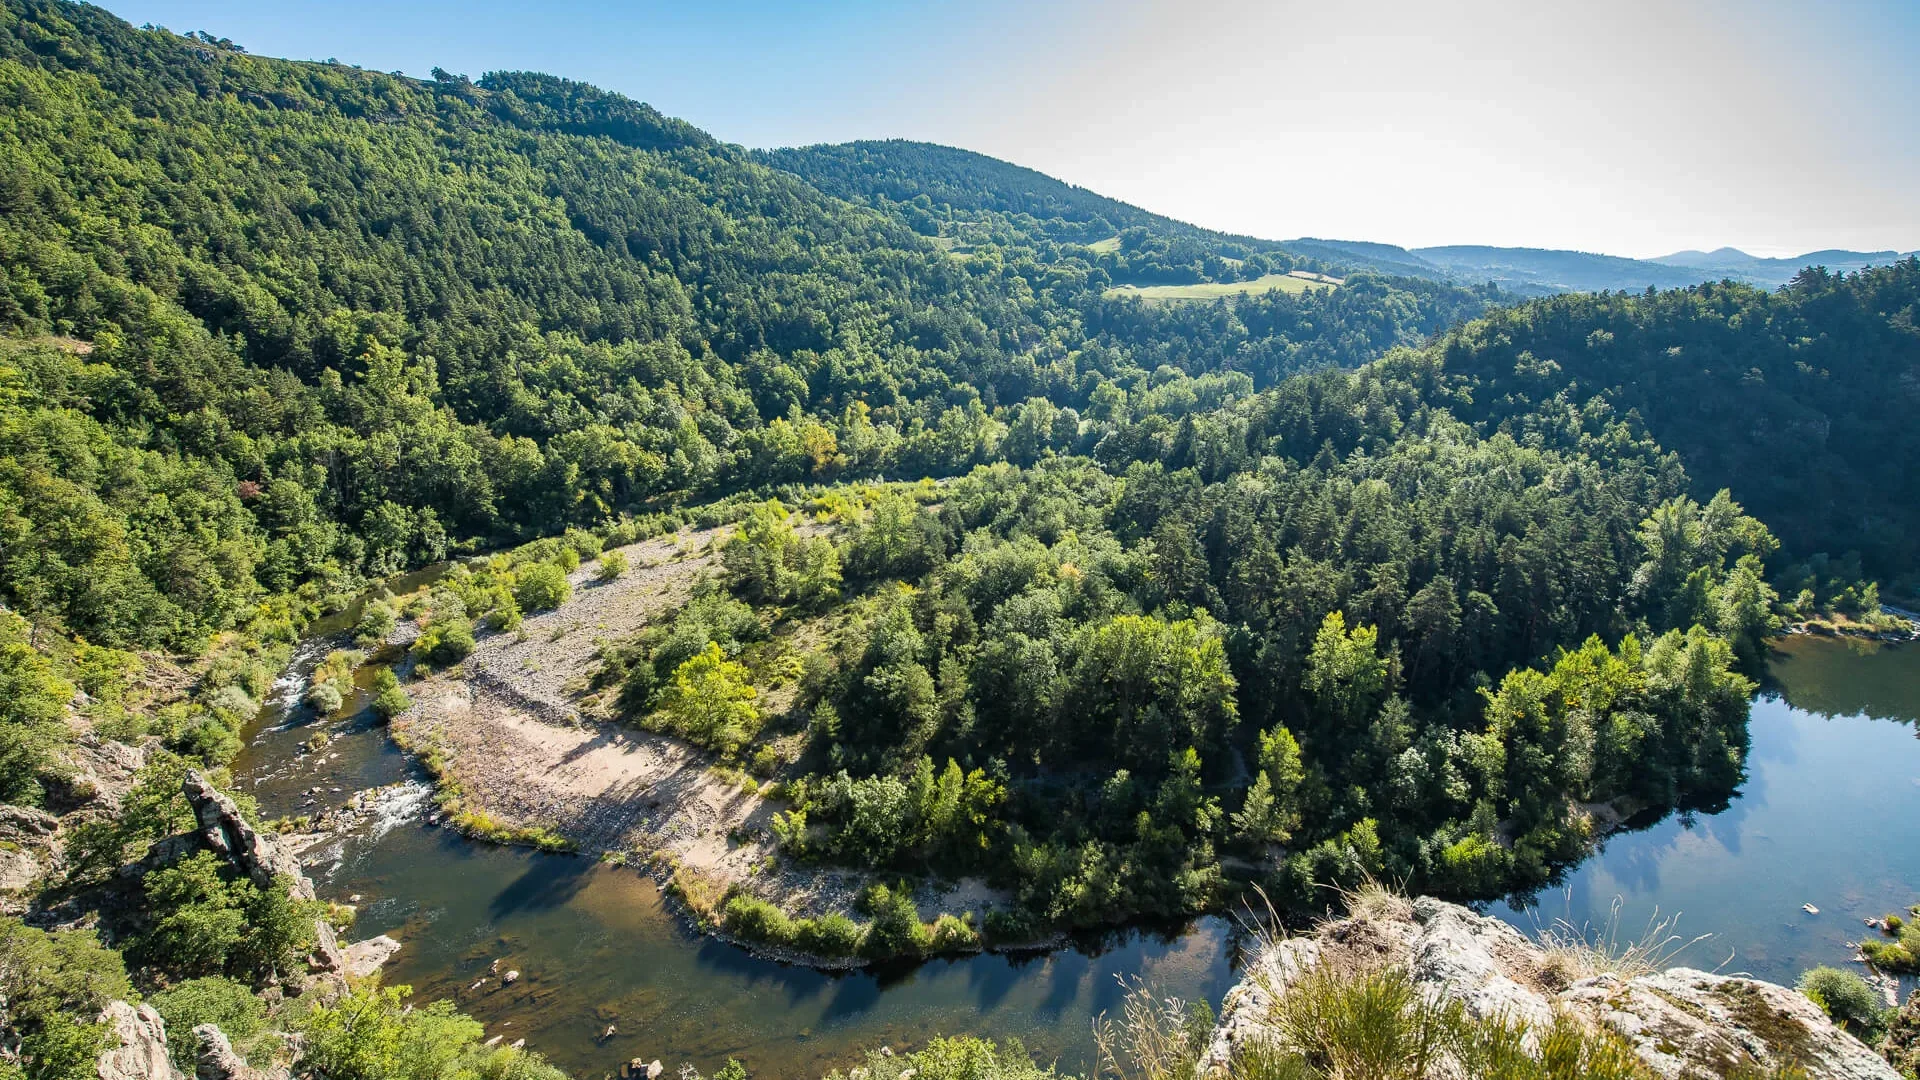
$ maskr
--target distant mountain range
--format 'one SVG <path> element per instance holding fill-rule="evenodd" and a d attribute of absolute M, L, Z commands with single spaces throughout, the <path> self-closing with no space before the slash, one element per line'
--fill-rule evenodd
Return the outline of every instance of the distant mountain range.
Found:
<path fill-rule="evenodd" d="M 1301 238 L 1282 242 L 1286 250 L 1330 262 L 1360 266 L 1386 273 L 1462 283 L 1493 282 L 1509 292 L 1531 296 L 1573 291 L 1636 291 L 1687 286 L 1709 280 L 1731 279 L 1763 287 L 1777 287 L 1790 281 L 1802 268 L 1818 265 L 1837 272 L 1890 263 L 1907 256 L 1894 250 L 1867 252 L 1827 249 L 1789 258 L 1761 258 L 1728 246 L 1709 252 L 1688 250 L 1649 260 L 1564 250 L 1463 245 L 1411 249 L 1373 242 Z"/>
<path fill-rule="evenodd" d="M 796 174 L 828 194 L 903 216 L 916 229 L 933 236 L 951 230 L 955 219 L 1002 214 L 1022 232 L 1061 244 L 1101 245 L 1129 229 L 1143 229 L 1168 241 L 1172 263 L 1216 253 L 1238 260 L 1251 253 L 1281 251 L 1320 264 L 1309 268 L 1339 273 L 1358 269 L 1473 288 L 1491 282 L 1511 295 L 1540 296 L 1567 292 L 1632 291 L 1686 287 L 1710 280 L 1731 279 L 1770 289 L 1787 283 L 1805 266 L 1820 265 L 1837 272 L 1888 264 L 1905 256 L 1896 251 L 1817 250 L 1794 258 L 1760 258 L 1727 246 L 1710 252 L 1683 251 L 1652 260 L 1564 250 L 1463 245 L 1411 249 L 1375 242 L 1301 238 L 1277 242 L 1204 229 L 1067 183 L 1037 171 L 963 149 L 909 140 L 896 139 L 753 151 L 759 162 Z"/>

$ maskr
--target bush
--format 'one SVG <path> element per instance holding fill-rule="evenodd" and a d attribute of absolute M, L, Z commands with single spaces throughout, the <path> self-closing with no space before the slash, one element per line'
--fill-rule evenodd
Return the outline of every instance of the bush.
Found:
<path fill-rule="evenodd" d="M 416 655 L 434 665 L 442 668 L 459 662 L 471 653 L 475 645 L 471 622 L 463 617 L 450 617 L 431 621 L 415 642 L 413 647 Z"/>
<path fill-rule="evenodd" d="M 371 648 L 381 644 L 398 623 L 395 609 L 389 604 L 380 600 L 371 600 L 364 605 L 361 617 L 356 627 L 355 642 L 363 648 Z"/>
<path fill-rule="evenodd" d="M 514 595 L 518 604 L 524 611 L 535 612 L 556 609 L 571 598 L 571 588 L 564 570 L 552 563 L 537 563 L 519 571 Z"/>
<path fill-rule="evenodd" d="M 327 716 L 339 711 L 344 703 L 344 696 L 332 681 L 320 681 L 311 685 L 306 692 L 304 698 L 305 702 L 317 712 Z"/>
<path fill-rule="evenodd" d="M 1821 965 L 1805 972 L 1798 979 L 1798 988 L 1804 995 L 1817 1004 L 1839 1025 L 1858 1036 L 1870 1033 L 1882 1026 L 1883 1014 L 1876 991 L 1857 973 Z"/>
<path fill-rule="evenodd" d="M 960 917 L 943 912 L 931 927 L 931 949 L 935 952 L 952 952 L 970 950 L 980 946 L 980 935 L 972 925 L 970 913 L 966 916 Z"/>
<path fill-rule="evenodd" d="M 482 1045 L 483 1025 L 457 1011 L 451 1001 L 440 1000 L 417 1008 L 404 1003 L 406 987 L 361 989 L 331 1004 L 318 1006 L 297 1022 L 303 1043 L 294 1071 L 299 1074 L 323 1075 L 336 1080 L 445 1080 L 464 1077 L 473 1080 L 567 1080 L 567 1076 L 535 1053 L 504 1047 Z"/>
<path fill-rule="evenodd" d="M 598 566 L 598 578 L 602 581 L 613 581 L 623 576 L 628 570 L 628 560 L 624 552 L 617 550 L 609 550 L 600 555 Z"/>
<path fill-rule="evenodd" d="M 796 946 L 804 951 L 817 956 L 836 958 L 857 956 L 861 953 L 867 932 L 866 927 L 839 913 L 830 913 L 815 919 L 802 919 L 796 929 Z"/>
<path fill-rule="evenodd" d="M 515 598 L 503 590 L 500 603 L 486 614 L 486 624 L 490 629 L 503 632 L 517 629 L 523 621 L 523 614 Z"/>
<path fill-rule="evenodd" d="M 389 720 L 411 708 L 413 702 L 406 690 L 396 685 L 381 691 L 373 698 L 372 707 L 375 713 L 383 720 Z"/>
<path fill-rule="evenodd" d="M 990 1041 L 973 1037 L 936 1037 L 920 1050 L 903 1054 L 877 1050 L 870 1053 L 864 1064 L 847 1073 L 833 1072 L 827 1080 L 846 1080 L 850 1077 L 863 1077 L 868 1080 L 1057 1080 L 1053 1068 L 1036 1065 L 1020 1043 L 1010 1039 L 1003 1048 Z"/>
<path fill-rule="evenodd" d="M 875 958 L 914 957 L 926 954 L 934 944 L 934 934 L 921 920 L 916 906 L 909 891 L 903 887 L 893 889 L 875 882 L 862 897 L 862 907 L 873 917 L 864 944 L 864 951 Z"/>
<path fill-rule="evenodd" d="M 191 1076 L 196 1067 L 198 1042 L 193 1030 L 199 1024 L 214 1023 L 236 1044 L 249 1039 L 262 1029 L 263 1006 L 247 986 L 228 978 L 215 976 L 185 981 L 153 997 L 152 1003 L 166 1023 L 169 1054 L 175 1064 Z"/>
<path fill-rule="evenodd" d="M 111 1000 L 132 998 L 133 992 L 118 954 L 101 946 L 95 932 L 80 930 L 50 933 L 26 926 L 15 918 L 0 918 L 0 1031 L 6 1032 L 7 1058 L 0 1058 L 0 1076 L 30 1076 L 35 1080 L 94 1080 L 98 1055 L 105 1048 L 106 1030 L 93 1021 Z M 21 1057 L 30 1063 L 30 1073 L 15 1063 Z"/>
<path fill-rule="evenodd" d="M 748 940 L 777 945 L 792 945 L 796 938 L 794 920 L 772 903 L 759 898 L 738 893 L 729 899 L 724 909 L 723 924 L 729 933 Z"/>
<path fill-rule="evenodd" d="M 134 941 L 132 951 L 145 963 L 170 974 L 189 978 L 225 974 L 261 980 L 296 969 L 313 942 L 314 918 L 324 909 L 317 903 L 292 900 L 283 879 L 264 889 L 233 873 L 211 852 L 202 850 L 145 877 L 143 885 L 153 920 L 151 927 Z"/>
<path fill-rule="evenodd" d="M 583 559 L 592 558 L 600 554 L 603 549 L 603 540 L 595 534 L 579 528 L 568 528 L 563 536 L 563 541 Z"/>

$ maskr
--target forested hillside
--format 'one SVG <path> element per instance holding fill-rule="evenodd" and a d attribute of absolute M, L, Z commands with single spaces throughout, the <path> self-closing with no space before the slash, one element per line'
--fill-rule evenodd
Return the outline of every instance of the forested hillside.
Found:
<path fill-rule="evenodd" d="M 105 642 L 188 646 L 233 623 L 256 593 L 388 572 L 420 561 L 755 485 L 887 472 L 946 475 L 988 460 L 1031 398 L 1088 415 L 1127 415 L 1128 400 L 1177 413 L 1245 387 L 1228 368 L 1267 383 L 1304 366 L 1362 362 L 1386 344 L 1416 342 L 1484 305 L 1469 292 L 1376 280 L 1335 296 L 1273 297 L 1245 313 L 1153 311 L 1099 297 L 1109 277 L 1087 257 L 1038 257 L 1017 237 L 950 256 L 894 216 L 842 202 L 628 99 L 540 74 L 422 82 L 344 66 L 255 58 L 224 42 L 133 28 L 99 9 L 47 0 L 11 0 L 0 12 L 0 323 L 14 338 L 0 362 L 6 461 L 0 475 L 0 594 L 9 606 Z M 1047 434 L 1065 447 L 1099 435 L 1070 424 Z M 1159 234 L 1135 237 L 1146 251 L 1172 242 Z"/>
<path fill-rule="evenodd" d="M 630 638 L 579 641 L 598 721 L 673 731 L 733 775 L 778 782 L 767 865 L 858 867 L 867 921 L 792 918 L 755 893 L 719 890 L 704 911 L 736 936 L 875 958 L 1227 905 L 1260 884 L 1285 912 L 1313 911 L 1370 876 L 1464 898 L 1535 888 L 1588 849 L 1608 813 L 1719 802 L 1743 782 L 1747 701 L 1779 617 L 1841 602 L 1868 616 L 1878 594 L 1856 578 L 1912 573 L 1920 261 L 1841 278 L 1810 272 L 1779 293 L 1719 285 L 1658 294 L 1556 297 L 1489 311 L 1500 293 L 1359 272 L 1310 291 L 1155 304 L 1106 294 L 1116 284 L 1241 282 L 1317 264 L 1269 243 L 1194 229 L 980 156 L 904 142 L 749 154 L 623 97 L 543 74 L 407 77 L 251 56 L 222 39 L 142 28 L 63 0 L 4 0 L 0 34 L 0 801 L 66 812 L 58 874 L 27 880 L 102 918 L 114 942 L 0 922 L 5 972 L 48 970 L 94 990 L 0 994 L 36 1077 L 93 1075 L 101 995 L 151 994 L 175 1015 L 252 1017 L 319 940 L 316 904 L 163 841 L 186 824 L 182 777 L 230 762 L 303 629 L 375 578 L 460 554 L 429 589 L 358 608 L 365 654 L 334 651 L 309 678 L 307 707 L 333 713 L 362 674 L 381 718 L 415 709 L 406 678 L 459 679 L 477 644 L 569 602 L 583 557 L 606 583 L 629 571 L 619 546 L 695 520 L 715 528 L 716 569 Z M 347 1057 L 362 1045 L 453 1047 L 469 1075 L 549 1076 L 439 1005 L 414 1011 L 385 990 L 345 1013 L 303 1012 L 305 1065 L 349 1080 L 414 1074 Z M 924 923 L 898 878 L 967 875 L 1000 888 L 993 924 Z M 110 806 L 69 754 L 134 757 Z M 537 824 L 482 823 L 481 835 L 567 846 Z"/>
<path fill-rule="evenodd" d="M 822 191 L 847 200 L 899 208 L 920 231 L 935 236 L 943 218 L 934 211 L 993 212 L 1028 219 L 1050 239 L 1092 245 L 1136 226 L 1163 235 L 1237 244 L 1242 251 L 1277 250 L 1279 245 L 1246 237 L 1226 237 L 1092 192 L 1027 168 L 963 149 L 901 139 L 764 150 L 755 157 L 777 168 L 802 176 Z"/>
<path fill-rule="evenodd" d="M 1578 425 L 1591 429 L 1613 417 L 1634 417 L 1657 442 L 1683 457 L 1700 497 L 1727 486 L 1781 537 L 1790 561 L 1814 560 L 1819 577 L 1880 577 L 1914 596 L 1920 549 L 1920 429 L 1914 423 L 1920 392 L 1920 259 L 1910 257 L 1893 265 L 1843 276 L 1810 269 L 1779 292 L 1723 283 L 1642 295 L 1567 295 L 1498 310 L 1449 334 L 1436 346 L 1448 372 L 1477 384 L 1468 415 L 1524 438 Z"/>

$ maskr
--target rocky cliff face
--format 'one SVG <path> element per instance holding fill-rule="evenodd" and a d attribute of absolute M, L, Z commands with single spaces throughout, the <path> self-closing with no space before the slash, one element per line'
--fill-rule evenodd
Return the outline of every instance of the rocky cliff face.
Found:
<path fill-rule="evenodd" d="M 314 889 L 295 856 L 273 837 L 260 833 L 245 821 L 234 802 L 196 771 L 188 772 L 182 792 L 194 811 L 198 832 L 163 839 L 142 863 L 125 869 L 142 870 L 165 864 L 202 844 L 230 860 L 236 869 L 265 889 L 285 885 L 297 899 L 313 900 Z M 169 1060 L 163 1019 L 151 1006 L 114 1001 L 100 1018 L 111 1028 L 109 1047 L 99 1058 L 97 1072 L 100 1080 L 188 1080 Z M 324 918 L 315 921 L 316 945 L 309 962 L 310 972 L 296 990 L 326 1000 L 347 990 L 347 977 L 371 977 L 401 944 L 384 935 L 342 947 Z M 199 1046 L 196 1072 L 200 1080 L 286 1080 L 288 1070 L 279 1064 L 264 1070 L 250 1066 L 234 1049 L 225 1034 L 215 1025 L 205 1023 L 193 1029 Z M 0 826 L 16 819 L 8 816 L 0 807 Z M 18 818 L 29 826 L 38 828 L 36 819 Z"/>
<path fill-rule="evenodd" d="M 278 879 L 286 880 L 296 898 L 306 900 L 314 899 L 313 887 L 296 857 L 273 838 L 259 833 L 243 817 L 233 800 L 215 787 L 197 770 L 187 772 L 183 785 L 184 796 L 193 808 L 200 830 L 199 839 L 207 848 L 229 859 L 261 889 L 272 888 Z"/>
<path fill-rule="evenodd" d="M 1876 1052 L 1832 1024 L 1822 1011 L 1797 991 L 1761 981 L 1682 968 L 1630 977 L 1602 973 L 1579 979 L 1564 961 L 1506 924 L 1455 905 L 1425 898 L 1368 905 L 1365 914 L 1326 924 L 1311 935 L 1286 939 L 1266 948 L 1250 965 L 1245 979 L 1229 993 L 1200 1071 L 1203 1077 L 1224 1076 L 1237 1051 L 1275 1036 L 1269 1020 L 1278 995 L 1319 964 L 1347 971 L 1399 966 L 1424 993 L 1460 1002 L 1471 1017 L 1525 1021 L 1538 1029 L 1564 1011 L 1589 1025 L 1618 1031 L 1653 1070 L 1671 1080 L 1727 1077 L 1742 1068 L 1796 1062 L 1809 1076 L 1842 1080 L 1902 1080 Z"/>

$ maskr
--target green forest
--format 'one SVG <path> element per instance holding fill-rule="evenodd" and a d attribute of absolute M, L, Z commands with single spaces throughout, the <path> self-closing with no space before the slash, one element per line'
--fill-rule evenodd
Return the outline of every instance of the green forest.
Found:
<path fill-rule="evenodd" d="M 619 95 L 543 74 L 405 76 L 258 57 L 220 38 L 144 28 L 65 0 L 4 0 L 0 39 L 0 800 L 64 812 L 86 801 L 63 757 L 79 734 L 145 747 L 150 761 L 120 814 L 79 830 L 56 899 L 88 895 L 183 824 L 185 770 L 226 766 L 303 629 L 373 582 L 430 563 L 469 557 L 415 610 L 369 605 L 368 642 L 413 617 L 423 666 L 453 668 L 483 636 L 561 602 L 583 557 L 691 522 L 732 525 L 717 575 L 667 623 L 601 648 L 596 678 L 629 723 L 674 732 L 781 787 L 775 830 L 788 859 L 895 879 L 979 873 L 1016 901 L 990 925 L 954 933 L 1028 942 L 1060 930 L 1222 909 L 1257 886 L 1286 914 L 1324 909 L 1329 889 L 1375 880 L 1467 900 L 1538 888 L 1591 848 L 1596 803 L 1630 811 L 1720 804 L 1743 783 L 1748 703 L 1781 620 L 1836 612 L 1863 619 L 1917 594 L 1920 260 L 1840 276 L 1812 267 L 1778 292 L 1738 285 L 1533 299 L 1371 273 L 1169 220 L 983 156 L 905 141 L 749 153 Z M 56 977 L 0 993 L 0 1021 L 24 1035 L 0 1077 L 90 1077 L 104 1001 L 144 992 L 168 1014 L 259 1025 L 256 996 L 306 953 L 316 912 L 201 855 L 146 874 L 141 911 L 112 942 L 0 920 L 0 982 L 32 969 Z M 550 1077 L 537 1058 L 480 1046 L 478 1024 L 377 989 L 303 1017 L 312 1066 L 334 1077 Z M 1103 295 L 1111 286 L 1243 281 L 1296 269 L 1345 275 L 1338 287 L 1156 305 Z M 862 935 L 817 929 L 823 951 L 908 955 L 941 948 L 881 885 Z M 716 915 L 741 935 L 799 932 L 744 903 Z M 777 716 L 754 704 L 771 680 L 799 686 Z M 410 703 L 390 673 L 375 708 L 389 717 Z M 804 627 L 819 644 L 789 656 L 769 646 Z M 393 1065 L 440 1046 L 430 1070 Z"/>

